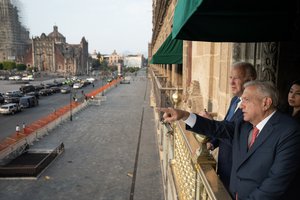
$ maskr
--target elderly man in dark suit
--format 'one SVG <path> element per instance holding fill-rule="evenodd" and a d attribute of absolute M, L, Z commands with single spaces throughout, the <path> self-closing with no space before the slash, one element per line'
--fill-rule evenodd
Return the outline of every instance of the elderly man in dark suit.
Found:
<path fill-rule="evenodd" d="M 233 97 L 231 100 L 227 113 L 224 120 L 231 121 L 239 120 L 243 117 L 241 109 L 238 108 L 240 104 L 241 96 L 243 92 L 243 85 L 247 82 L 256 79 L 256 72 L 254 67 L 252 64 L 245 62 L 237 62 L 232 65 L 229 78 L 229 82 L 231 90 Z M 218 156 L 217 169 L 217 173 L 227 190 L 229 189 L 230 178 L 232 162 L 232 145 L 230 139 L 223 139 L 213 138 L 207 143 L 207 147 L 209 150 L 213 150 L 219 146 Z M 199 115 L 212 119 L 212 117 L 205 112 L 203 113 L 199 113 Z"/>
<path fill-rule="evenodd" d="M 299 170 L 300 164 L 300 128 L 296 121 L 290 117 L 281 113 L 276 110 L 278 103 L 278 93 L 275 87 L 269 82 L 252 81 L 246 83 L 242 98 L 241 108 L 243 113 L 243 119 L 234 122 L 209 120 L 198 115 L 181 110 L 170 108 L 161 108 L 160 111 L 164 112 L 164 121 L 171 122 L 182 119 L 187 125 L 187 129 L 210 136 L 220 138 L 228 138 L 232 140 L 233 148 L 233 161 L 230 185 L 230 191 L 234 199 L 244 200 L 247 199 L 268 200 L 298 199 L 291 194 L 296 194 L 296 191 L 290 191 L 294 184 L 299 184 L 300 180 L 295 180 L 295 176 Z"/>

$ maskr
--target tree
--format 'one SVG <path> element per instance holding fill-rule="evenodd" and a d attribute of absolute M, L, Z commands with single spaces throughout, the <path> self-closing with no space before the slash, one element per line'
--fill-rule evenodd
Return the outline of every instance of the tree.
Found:
<path fill-rule="evenodd" d="M 6 70 L 12 70 L 16 68 L 16 63 L 11 61 L 4 61 L 3 64 L 3 69 Z"/>
<path fill-rule="evenodd" d="M 92 69 L 99 69 L 100 67 L 100 61 L 97 59 L 92 59 Z"/>
<path fill-rule="evenodd" d="M 25 71 L 27 67 L 25 64 L 17 64 L 16 67 L 18 71 Z"/>

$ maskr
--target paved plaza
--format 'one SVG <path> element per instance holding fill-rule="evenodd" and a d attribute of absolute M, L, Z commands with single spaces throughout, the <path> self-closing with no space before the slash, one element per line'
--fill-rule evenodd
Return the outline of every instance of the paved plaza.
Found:
<path fill-rule="evenodd" d="M 101 105 L 91 105 L 74 116 L 72 121 L 67 121 L 56 128 L 48 135 L 33 145 L 30 149 L 51 149 L 63 142 L 65 150 L 41 175 L 37 180 L 0 180 L 0 200 L 7 200 L 123 200 L 131 199 L 138 200 L 164 200 L 162 181 L 153 110 L 150 106 L 149 99 L 151 87 L 150 81 L 146 76 L 145 70 L 141 70 L 136 77 L 132 77 L 130 84 L 120 84 L 105 94 L 106 100 L 101 102 Z"/>

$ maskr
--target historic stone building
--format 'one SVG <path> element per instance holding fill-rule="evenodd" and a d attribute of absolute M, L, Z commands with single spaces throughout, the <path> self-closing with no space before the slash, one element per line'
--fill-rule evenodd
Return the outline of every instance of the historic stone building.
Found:
<path fill-rule="evenodd" d="M 123 62 L 123 56 L 118 54 L 115 49 L 112 54 L 109 56 L 108 63 L 109 66 L 117 66 L 121 64 L 122 66 Z"/>
<path fill-rule="evenodd" d="M 18 8 L 12 4 L 10 0 L 0 0 L 0 62 L 7 60 L 15 61 L 21 63 L 22 63 L 24 59 L 24 55 L 26 50 L 30 45 L 29 31 L 23 26 L 19 20 L 18 12 Z"/>
<path fill-rule="evenodd" d="M 32 45 L 27 54 L 26 55 L 26 59 L 25 61 L 27 66 L 36 67 L 39 71 L 46 72 L 63 74 L 68 75 L 76 75 L 85 74 L 88 69 L 88 43 L 84 37 L 81 40 L 80 44 L 70 44 L 66 43 L 66 38 L 62 34 L 58 32 L 58 27 L 54 25 L 53 31 L 47 35 L 43 32 L 40 37 L 36 37 L 32 39 Z"/>
<path fill-rule="evenodd" d="M 65 37 L 60 33 L 58 31 L 58 27 L 54 26 L 53 32 L 48 34 L 42 33 L 40 37 L 36 37 L 31 39 L 29 37 L 29 32 L 20 24 L 18 13 L 18 8 L 12 4 L 10 0 L 0 0 L 0 61 L 10 60 L 19 63 L 23 63 L 27 65 L 27 67 L 35 67 L 37 70 L 42 72 L 57 73 L 68 75 L 78 75 L 87 73 L 88 69 L 88 43 L 84 37 L 81 39 L 80 44 L 68 44 Z"/>
<path fill-rule="evenodd" d="M 268 1 L 262 2 L 254 1 L 231 5 L 232 2 L 213 1 L 153 0 L 153 28 L 151 43 L 149 49 L 150 73 L 153 83 L 153 106 L 162 107 L 172 106 L 197 113 L 204 110 L 214 113 L 216 119 L 223 119 L 230 103 L 231 95 L 229 84 L 230 65 L 237 61 L 244 61 L 251 62 L 255 67 L 258 73 L 258 79 L 272 81 L 279 89 L 282 102 L 286 101 L 288 85 L 294 80 L 300 78 L 299 14 L 299 4 L 294 0 L 288 2 L 276 1 Z M 222 187 L 213 169 L 213 163 L 207 155 L 204 139 L 187 131 L 182 123 L 175 123 L 170 126 L 159 122 L 161 116 L 157 113 L 158 142 L 160 147 L 165 188 L 166 199 L 220 199 L 230 199 Z"/>

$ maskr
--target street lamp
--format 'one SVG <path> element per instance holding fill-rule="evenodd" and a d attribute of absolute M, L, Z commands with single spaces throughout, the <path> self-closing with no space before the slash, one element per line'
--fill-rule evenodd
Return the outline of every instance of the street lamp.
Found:
<path fill-rule="evenodd" d="M 70 91 L 70 121 L 72 121 L 72 88 L 70 84 L 69 83 Z"/>
<path fill-rule="evenodd" d="M 44 71 L 43 67 L 44 69 L 43 64 L 42 55 L 44 55 L 44 52 L 40 52 L 40 53 L 35 54 L 39 56 L 39 68 L 41 80 L 42 83 L 43 81 L 43 69 Z"/>
<path fill-rule="evenodd" d="M 102 96 L 105 96 L 104 92 L 106 90 L 103 88 L 105 84 L 104 81 L 104 76 L 102 76 L 101 82 L 101 86 L 103 90 L 102 92 Z"/>

